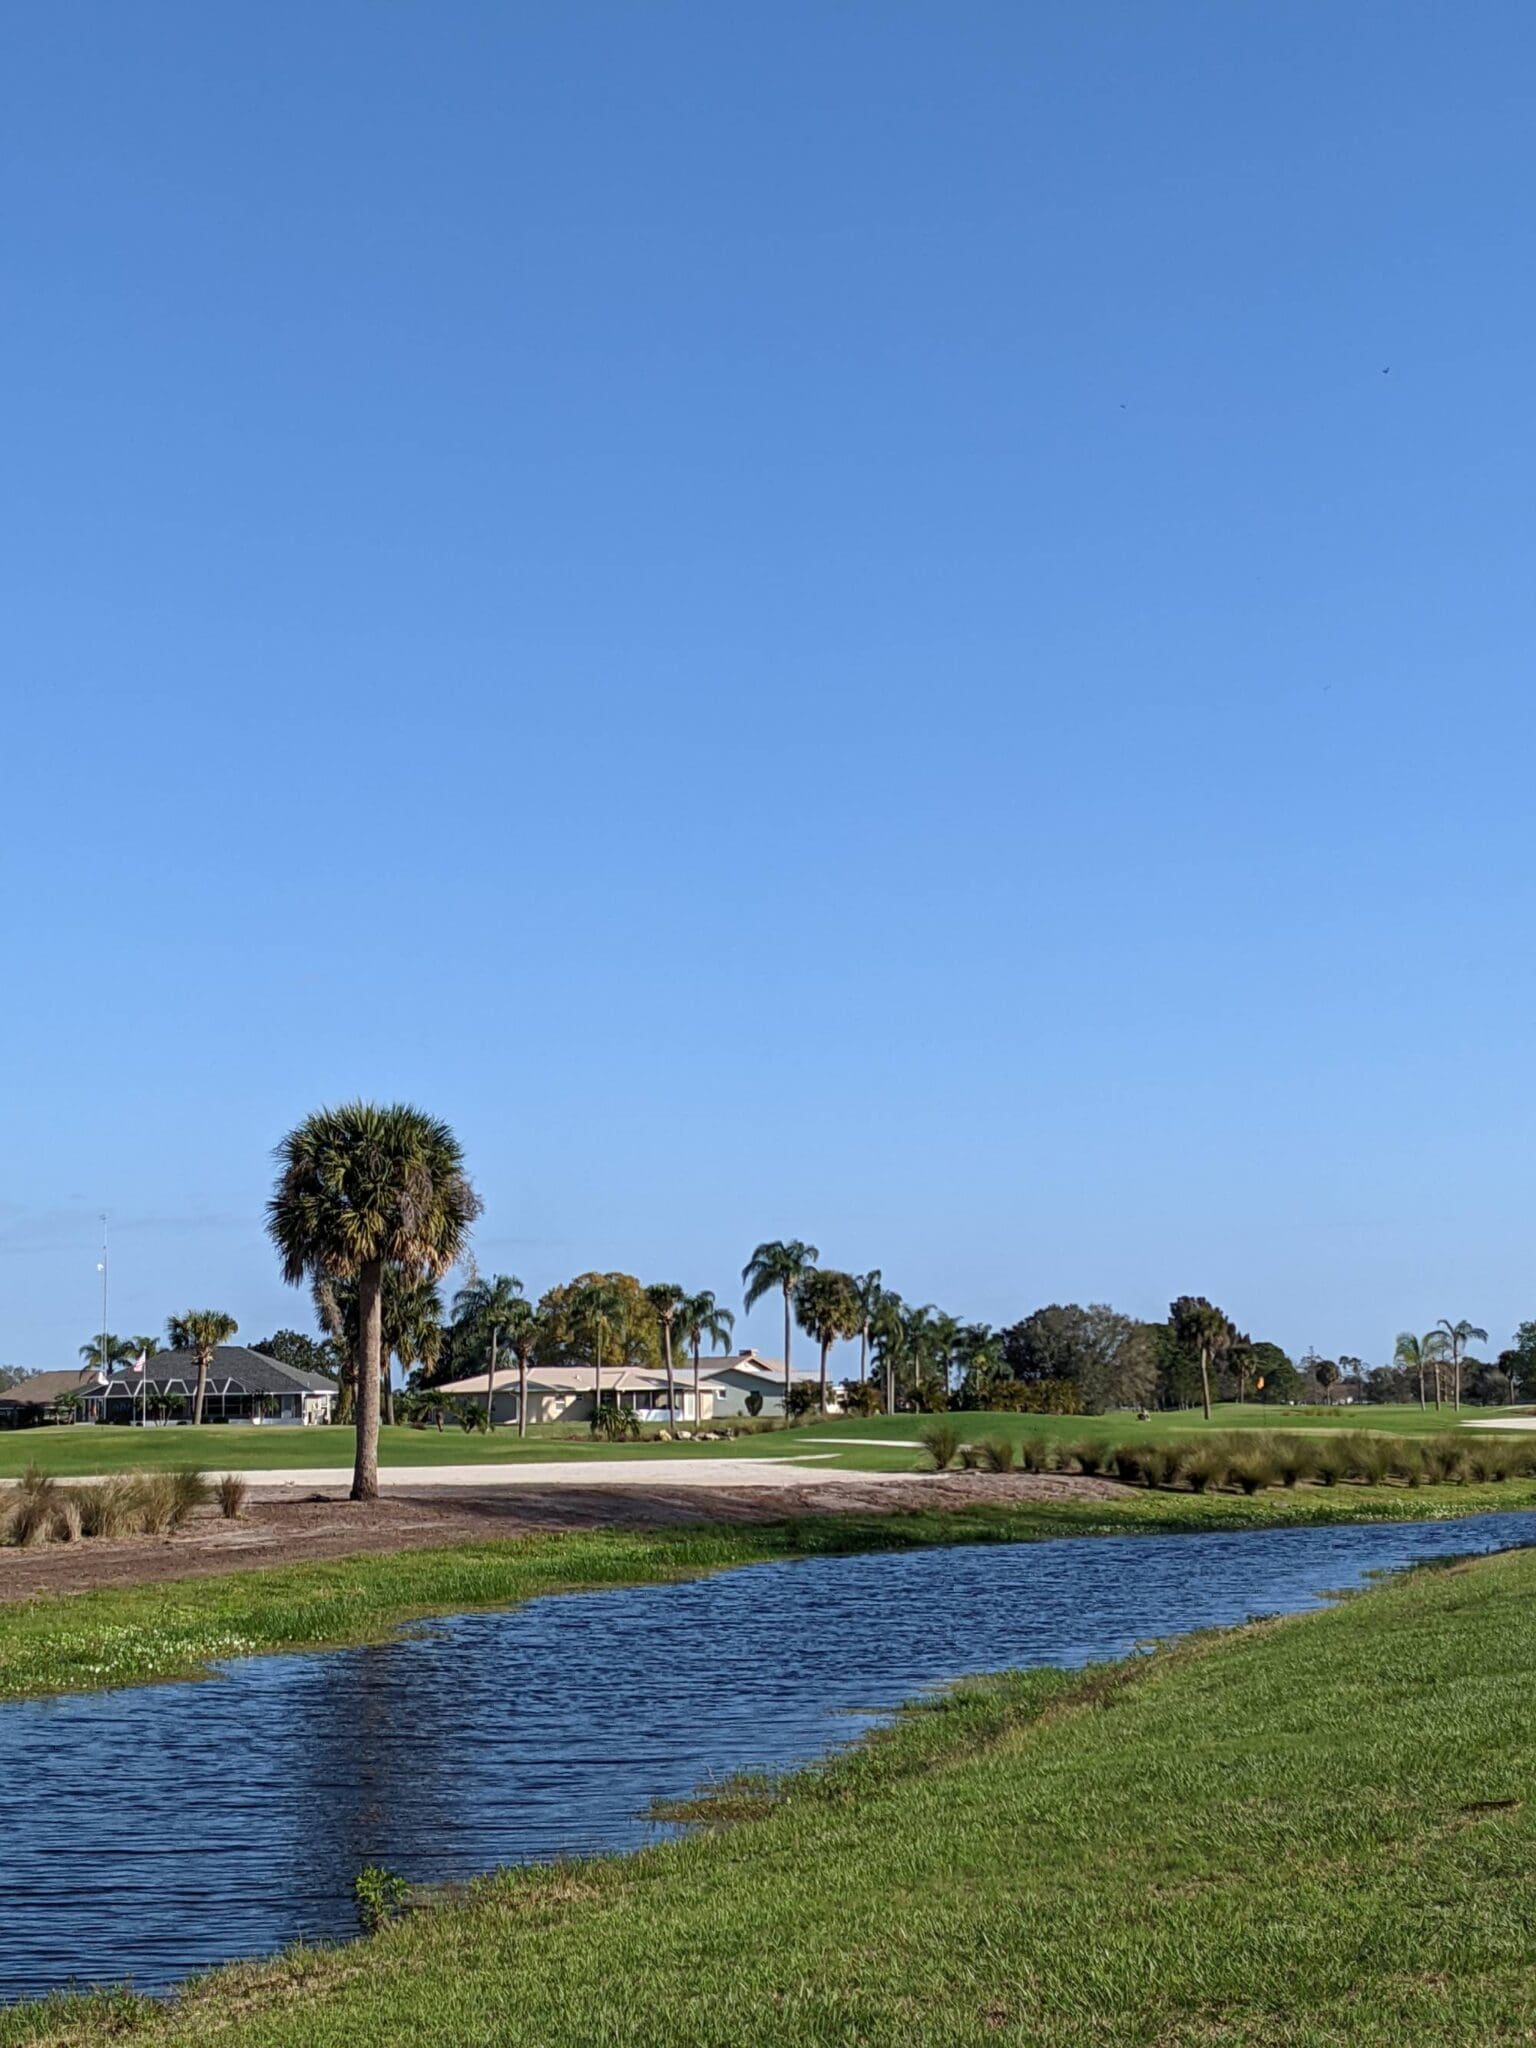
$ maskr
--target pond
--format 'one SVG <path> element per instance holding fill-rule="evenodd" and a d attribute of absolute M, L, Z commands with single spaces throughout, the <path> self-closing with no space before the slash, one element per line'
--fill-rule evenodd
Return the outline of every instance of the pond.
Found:
<path fill-rule="evenodd" d="M 421 1882 L 464 1878 L 499 1864 L 636 1847 L 663 1834 L 644 1809 L 738 1770 L 793 1766 L 820 1756 L 905 1699 L 964 1675 L 1028 1665 L 1072 1666 L 1125 1653 L 1146 1639 L 1310 1607 L 1371 1573 L 1428 1558 L 1536 1543 L 1536 1511 L 1449 1521 L 1160 1537 L 1093 1538 L 811 1559 L 737 1569 L 689 1583 L 543 1598 L 511 1610 L 452 1616 L 383 1646 L 233 1660 L 213 1679 L 0 1707 L 5 1806 L 0 1836 L 0 1888 L 9 1905 L 0 1996 L 14 2001 L 74 1981 L 158 1988 L 215 1963 L 356 1931 L 351 1884 L 361 1866 L 377 1862 Z"/>

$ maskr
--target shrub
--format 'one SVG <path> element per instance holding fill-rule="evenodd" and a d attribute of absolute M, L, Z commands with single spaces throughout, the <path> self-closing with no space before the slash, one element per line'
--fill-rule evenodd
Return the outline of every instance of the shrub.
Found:
<path fill-rule="evenodd" d="M 174 1475 L 167 1473 L 144 1473 L 137 1476 L 135 1483 L 136 1507 L 141 1528 L 148 1534 L 164 1534 L 172 1527 L 176 1509 L 176 1492 Z"/>
<path fill-rule="evenodd" d="M 946 1471 L 954 1462 L 960 1449 L 960 1435 L 954 1424 L 935 1420 L 924 1424 L 919 1433 L 920 1441 L 936 1471 Z"/>
<path fill-rule="evenodd" d="M 1160 1488 L 1170 1488 L 1176 1486 L 1183 1475 L 1190 1454 L 1190 1446 L 1175 1442 L 1150 1446 L 1147 1451 L 1147 1484 Z"/>
<path fill-rule="evenodd" d="M 236 1474 L 224 1474 L 217 1483 L 217 1497 L 222 1517 L 227 1520 L 238 1519 L 243 1512 L 249 1491 L 248 1483 L 244 1477 Z"/>
<path fill-rule="evenodd" d="M 87 1538 L 114 1538 L 133 1532 L 139 1525 L 137 1489 L 133 1480 L 122 1475 L 77 1489 L 82 1532 Z"/>
<path fill-rule="evenodd" d="M 171 1475 L 171 1528 L 179 1528 L 188 1520 L 195 1509 L 206 1504 L 211 1497 L 211 1489 L 202 1472 L 192 1468 L 180 1468 Z"/>
<path fill-rule="evenodd" d="M 1466 1461 L 1467 1445 L 1457 1439 L 1441 1436 L 1427 1440 L 1422 1449 L 1423 1468 L 1427 1477 L 1437 1483 L 1462 1483 L 1466 1476 Z"/>
<path fill-rule="evenodd" d="M 1003 1435 L 995 1435 L 983 1439 L 973 1447 L 979 1469 L 994 1473 L 1007 1473 L 1013 1470 L 1016 1457 L 1016 1449 L 1012 1439 Z"/>
<path fill-rule="evenodd" d="M 820 1410 L 821 1400 L 819 1381 L 797 1380 L 790 1385 L 787 1398 L 787 1409 L 790 1417 L 798 1419 Z"/>
<path fill-rule="evenodd" d="M 80 1540 L 82 1533 L 82 1514 L 80 1502 L 75 1494 L 61 1491 L 58 1496 L 48 1533 L 53 1540 L 66 1543 Z"/>
<path fill-rule="evenodd" d="M 410 1886 L 405 1879 L 381 1866 L 369 1865 L 360 1870 L 354 1881 L 353 1891 L 359 1927 L 364 1934 L 375 1933 L 403 1909 L 410 1897 Z"/>
<path fill-rule="evenodd" d="M 1367 1484 L 1382 1484 L 1391 1469 L 1392 1451 L 1389 1442 L 1382 1436 L 1367 1432 L 1355 1432 L 1339 1440 L 1339 1450 L 1346 1476 Z"/>
<path fill-rule="evenodd" d="M 1200 1495 L 1213 1487 L 1220 1487 L 1227 1479 L 1228 1463 L 1226 1455 L 1215 1447 L 1201 1446 L 1190 1455 L 1184 1464 L 1184 1478 L 1192 1491 Z"/>
<path fill-rule="evenodd" d="M 1138 1444 L 1124 1444 L 1106 1452 L 1106 1465 L 1124 1482 L 1130 1484 L 1151 1484 L 1149 1454 L 1146 1446 Z"/>
<path fill-rule="evenodd" d="M 764 1398 L 761 1391 L 754 1389 L 745 1395 L 745 1406 L 748 1416 L 755 1419 L 761 1415 L 764 1403 Z"/>
<path fill-rule="evenodd" d="M 1335 1444 L 1330 1443 L 1319 1446 L 1314 1459 L 1314 1475 L 1318 1482 L 1326 1487 L 1334 1487 L 1347 1468 L 1347 1460 Z"/>
<path fill-rule="evenodd" d="M 1039 1435 L 1023 1437 L 1016 1446 L 1017 1463 L 1022 1471 L 1034 1473 L 1044 1473 L 1055 1469 L 1056 1461 L 1055 1449 L 1049 1439 Z"/>
<path fill-rule="evenodd" d="M 1065 1448 L 1062 1458 L 1076 1463 L 1081 1473 L 1090 1476 L 1102 1473 L 1108 1466 L 1111 1454 L 1108 1446 L 1092 1439 L 1084 1439 Z"/>
<path fill-rule="evenodd" d="M 1228 1478 L 1237 1485 L 1245 1495 L 1251 1496 L 1275 1483 L 1279 1475 L 1274 1457 L 1266 1448 L 1261 1446 L 1240 1451 L 1229 1461 Z"/>
<path fill-rule="evenodd" d="M 1288 1488 L 1294 1488 L 1299 1481 L 1312 1477 L 1317 1471 L 1317 1448 L 1305 1438 L 1298 1436 L 1277 1437 L 1274 1446 L 1275 1469 L 1282 1484 Z"/>
<path fill-rule="evenodd" d="M 843 1383 L 843 1411 L 847 1416 L 867 1418 L 880 1413 L 881 1402 L 878 1390 L 872 1381 L 849 1380 Z"/>

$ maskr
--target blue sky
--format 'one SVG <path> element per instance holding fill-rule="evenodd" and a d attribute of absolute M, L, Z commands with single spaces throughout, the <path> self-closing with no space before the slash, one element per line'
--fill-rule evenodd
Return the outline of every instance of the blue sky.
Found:
<path fill-rule="evenodd" d="M 1397 1328 L 1468 1314 L 1501 1341 L 1536 1305 L 1531 1256 L 1533 434 L 1532 15 L 1518 5 L 940 4 L 224 6 L 15 5 L 0 28 L 5 484 L 0 496 L 0 959 L 0 1359 L 55 1366 L 96 1326 L 97 1213 L 113 1216 L 113 1327 L 145 1332 L 193 1304 L 230 1308 L 248 1336 L 304 1318 L 260 1234 L 273 1143 L 309 1108 L 355 1094 L 415 1099 L 453 1121 L 486 1201 L 479 1260 L 542 1286 L 593 1265 L 736 1291 L 752 1243 L 791 1233 L 956 1313 L 1002 1322 L 1047 1299 L 1106 1299 L 1142 1315 L 1206 1292 L 1259 1336 L 1382 1359 Z"/>

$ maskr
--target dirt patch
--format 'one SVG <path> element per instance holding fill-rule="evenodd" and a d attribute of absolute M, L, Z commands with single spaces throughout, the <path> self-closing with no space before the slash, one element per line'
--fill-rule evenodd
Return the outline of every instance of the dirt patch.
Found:
<path fill-rule="evenodd" d="M 502 1488 L 480 1492 L 437 1489 L 361 1503 L 318 1494 L 296 1500 L 253 1497 L 243 1518 L 230 1522 L 205 1509 L 175 1536 L 98 1539 L 34 1550 L 0 1550 L 0 1603 L 38 1596 L 207 1576 L 254 1568 L 432 1547 L 546 1531 L 673 1526 L 690 1523 L 762 1523 L 830 1513 L 880 1514 L 1120 1496 L 1124 1490 L 1113 1482 L 1065 1475 L 972 1475 L 921 1476 L 901 1481 L 826 1483 L 788 1488 Z"/>

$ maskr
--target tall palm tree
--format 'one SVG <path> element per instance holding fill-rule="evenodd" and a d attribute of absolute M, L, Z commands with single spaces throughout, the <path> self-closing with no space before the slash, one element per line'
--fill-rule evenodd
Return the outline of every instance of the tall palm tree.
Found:
<path fill-rule="evenodd" d="M 238 1324 L 232 1316 L 219 1311 L 189 1311 L 186 1315 L 169 1319 L 167 1323 L 167 1340 L 173 1350 L 192 1352 L 196 1357 L 197 1373 L 192 1420 L 195 1427 L 203 1422 L 208 1374 L 215 1349 L 238 1333 Z"/>
<path fill-rule="evenodd" d="M 871 1317 L 870 1334 L 876 1362 L 881 1371 L 884 1385 L 884 1411 L 889 1416 L 896 1412 L 897 1370 L 903 1358 L 906 1339 L 906 1304 L 894 1290 L 882 1290 L 881 1298 Z"/>
<path fill-rule="evenodd" d="M 488 1428 L 494 1429 L 494 1382 L 500 1338 L 512 1325 L 518 1313 L 517 1304 L 527 1305 L 521 1280 L 515 1276 L 497 1274 L 486 1280 L 477 1275 L 456 1292 L 453 1301 L 454 1322 L 457 1329 L 488 1339 L 489 1361 L 487 1371 L 486 1414 Z"/>
<path fill-rule="evenodd" d="M 790 1413 L 792 1317 L 792 1299 L 800 1278 L 820 1260 L 818 1248 L 799 1240 L 763 1242 L 756 1247 L 742 1272 L 745 1308 L 749 1313 L 756 1302 L 777 1288 L 783 1295 L 784 1355 L 784 1414 L 787 1422 Z"/>
<path fill-rule="evenodd" d="M 1198 1354 L 1201 1376 L 1204 1420 L 1211 1420 L 1211 1367 L 1214 1360 L 1228 1350 L 1237 1339 L 1237 1332 L 1226 1315 L 1203 1297 L 1181 1297 L 1171 1304 L 1169 1321 L 1177 1342 Z"/>
<path fill-rule="evenodd" d="M 1464 1318 L 1453 1324 L 1446 1318 L 1442 1318 L 1436 1327 L 1445 1333 L 1451 1366 L 1453 1405 L 1458 1411 L 1461 1405 L 1462 1371 L 1466 1346 L 1472 1339 L 1486 1343 L 1488 1336 L 1487 1330 L 1474 1326 Z"/>
<path fill-rule="evenodd" d="M 663 1339 L 669 1425 L 675 1425 L 675 1398 L 673 1336 L 679 1311 L 686 1298 L 683 1288 L 673 1283 L 654 1283 L 646 1287 L 646 1295 L 655 1311 Z"/>
<path fill-rule="evenodd" d="M 864 1320 L 864 1310 L 857 1283 L 850 1274 L 831 1269 L 812 1268 L 803 1274 L 794 1292 L 794 1313 L 799 1326 L 820 1346 L 819 1407 L 821 1414 L 827 1413 L 827 1358 L 833 1342 L 858 1335 Z"/>
<path fill-rule="evenodd" d="M 861 1307 L 859 1368 L 858 1375 L 861 1384 L 866 1380 L 872 1321 L 884 1296 L 882 1275 L 879 1269 L 872 1269 L 866 1274 L 854 1277 L 854 1281 Z"/>
<path fill-rule="evenodd" d="M 701 1419 L 701 1351 L 704 1340 L 723 1347 L 729 1346 L 734 1328 L 734 1314 L 719 1306 L 712 1291 L 702 1290 L 694 1294 L 685 1295 L 678 1308 L 675 1323 L 676 1339 L 692 1352 L 693 1420 L 696 1426 Z"/>
<path fill-rule="evenodd" d="M 352 1497 L 361 1500 L 377 1498 L 380 1365 L 384 1272 L 391 1263 L 412 1276 L 435 1281 L 464 1255 L 470 1227 L 482 1206 L 464 1171 L 461 1148 L 446 1124 L 409 1105 L 383 1106 L 354 1102 L 315 1113 L 289 1133 L 277 1150 L 280 1177 L 268 1207 L 267 1225 L 290 1285 L 321 1278 L 357 1280 L 359 1291 L 356 1449 Z"/>
<path fill-rule="evenodd" d="M 441 1296 L 432 1281 L 407 1276 L 394 1267 L 386 1272 L 381 1323 L 381 1345 L 384 1361 L 381 1383 L 381 1399 L 386 1421 L 392 1425 L 395 1421 L 394 1398 L 388 1362 L 392 1353 L 406 1379 L 418 1365 L 430 1372 L 438 1363 L 444 1339 Z"/>
<path fill-rule="evenodd" d="M 136 1342 L 121 1338 L 111 1333 L 104 1332 L 78 1348 L 84 1370 L 110 1373 L 114 1366 L 128 1362 L 137 1355 Z"/>
<path fill-rule="evenodd" d="M 1433 1369 L 1436 1408 L 1440 1406 L 1440 1365 L 1445 1355 L 1445 1336 L 1438 1330 L 1420 1336 L 1408 1331 L 1400 1333 L 1395 1342 L 1394 1363 L 1407 1372 L 1416 1375 L 1421 1412 L 1426 1408 L 1426 1368 Z"/>
<path fill-rule="evenodd" d="M 595 1274 L 580 1290 L 572 1306 L 571 1317 L 574 1334 L 593 1362 L 594 1430 L 598 1411 L 602 1408 L 602 1365 L 605 1346 L 612 1354 L 618 1350 L 626 1303 L 606 1275 Z"/>
<path fill-rule="evenodd" d="M 538 1346 L 542 1332 L 541 1319 L 533 1304 L 525 1299 L 519 1299 L 512 1304 L 512 1311 L 507 1327 L 507 1344 L 516 1361 L 519 1379 L 518 1412 L 518 1435 L 526 1438 L 528 1400 L 527 1377 L 529 1362 Z"/>

